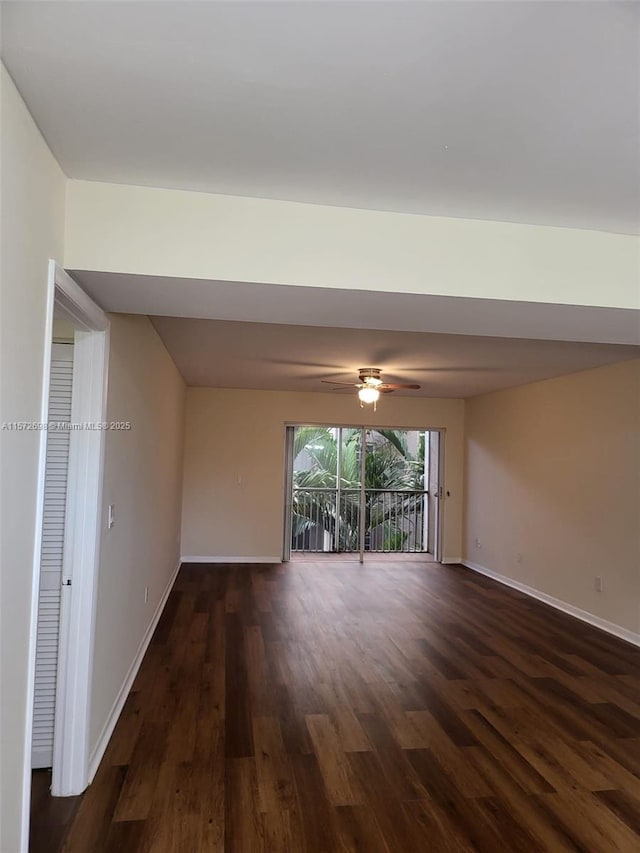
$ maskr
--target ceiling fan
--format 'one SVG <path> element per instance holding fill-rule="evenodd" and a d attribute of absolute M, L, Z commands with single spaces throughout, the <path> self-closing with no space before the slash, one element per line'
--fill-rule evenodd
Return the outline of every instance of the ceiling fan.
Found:
<path fill-rule="evenodd" d="M 381 368 L 365 367 L 358 370 L 359 383 L 350 383 L 331 380 L 320 380 L 326 384 L 337 386 L 334 390 L 340 390 L 353 387 L 357 389 L 361 407 L 365 404 L 373 404 L 375 412 L 377 402 L 381 393 L 391 393 L 398 389 L 419 390 L 421 385 L 413 383 L 388 383 L 381 380 Z"/>

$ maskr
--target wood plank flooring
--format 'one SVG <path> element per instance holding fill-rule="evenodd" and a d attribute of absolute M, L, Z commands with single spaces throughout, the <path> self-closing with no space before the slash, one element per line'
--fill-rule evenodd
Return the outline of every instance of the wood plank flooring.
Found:
<path fill-rule="evenodd" d="M 30 822 L 30 851 L 38 851 L 42 853 L 60 850 L 70 825 L 82 800 L 81 796 L 58 798 L 50 797 L 51 777 L 51 769 L 40 769 L 32 771 Z"/>
<path fill-rule="evenodd" d="M 65 853 L 197 853 L 201 851 L 323 853 L 343 851 L 528 853 L 532 851 L 604 853 L 640 851 L 640 650 L 461 567 L 396 562 L 383 564 L 293 563 L 283 566 L 183 566 L 100 769 L 68 826 Z"/>

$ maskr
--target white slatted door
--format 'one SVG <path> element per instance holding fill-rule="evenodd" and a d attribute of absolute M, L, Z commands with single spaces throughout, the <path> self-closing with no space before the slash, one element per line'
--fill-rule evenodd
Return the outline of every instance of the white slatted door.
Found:
<path fill-rule="evenodd" d="M 32 768 L 52 767 L 55 705 L 58 653 L 67 484 L 70 432 L 66 429 L 50 430 L 47 435 L 41 569 L 37 634 L 32 756 Z M 50 383 L 49 422 L 70 422 L 73 368 L 73 344 L 53 344 Z"/>

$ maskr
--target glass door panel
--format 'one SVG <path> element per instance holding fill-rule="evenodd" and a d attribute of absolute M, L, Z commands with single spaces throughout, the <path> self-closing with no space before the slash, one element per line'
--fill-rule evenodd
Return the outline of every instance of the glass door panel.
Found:
<path fill-rule="evenodd" d="M 365 550 L 375 552 L 422 552 L 425 548 L 426 542 L 424 534 L 428 496 L 425 491 L 425 432 L 414 430 L 368 429 L 366 433 L 366 468 L 365 487 L 366 519 Z"/>
<path fill-rule="evenodd" d="M 337 439 L 339 430 L 334 428 L 306 426 L 294 427 L 291 515 L 291 551 L 331 552 L 335 550 L 338 496 L 337 481 L 339 447 Z"/>

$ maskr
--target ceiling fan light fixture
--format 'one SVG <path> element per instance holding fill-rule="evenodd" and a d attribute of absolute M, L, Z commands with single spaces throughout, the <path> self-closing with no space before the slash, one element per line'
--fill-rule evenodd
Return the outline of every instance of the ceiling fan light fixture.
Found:
<path fill-rule="evenodd" d="M 378 368 L 359 368 L 359 376 L 360 380 L 363 384 L 374 388 L 383 384 L 383 382 L 380 376 L 381 370 Z"/>
<path fill-rule="evenodd" d="M 323 383 L 338 386 L 332 390 L 341 390 L 356 387 L 361 409 L 366 404 L 374 405 L 372 410 L 376 411 L 376 406 L 381 393 L 392 393 L 396 390 L 420 390 L 420 385 L 413 383 L 393 383 L 385 382 L 381 376 L 381 368 L 359 368 L 358 374 L 359 382 L 355 383 L 346 382 L 338 380 L 322 379 Z"/>
<path fill-rule="evenodd" d="M 363 404 L 376 404 L 380 396 L 380 391 L 375 387 L 368 386 L 363 387 L 358 390 L 358 397 L 362 405 Z"/>

